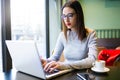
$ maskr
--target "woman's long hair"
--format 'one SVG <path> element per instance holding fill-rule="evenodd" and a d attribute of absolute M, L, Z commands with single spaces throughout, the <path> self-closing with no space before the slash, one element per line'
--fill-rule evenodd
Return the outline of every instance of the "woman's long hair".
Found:
<path fill-rule="evenodd" d="M 77 17 L 76 24 L 76 28 L 78 36 L 79 39 L 82 40 L 87 37 L 87 30 L 85 29 L 84 18 L 83 11 L 80 3 L 78 3 L 80 2 L 76 0 L 72 0 L 67 2 L 63 5 L 62 10 L 62 12 L 65 7 L 69 7 L 75 10 Z M 65 25 L 64 21 L 62 19 L 63 28 L 62 28 L 66 39 L 67 41 L 67 32 L 68 30 L 66 26 Z"/>

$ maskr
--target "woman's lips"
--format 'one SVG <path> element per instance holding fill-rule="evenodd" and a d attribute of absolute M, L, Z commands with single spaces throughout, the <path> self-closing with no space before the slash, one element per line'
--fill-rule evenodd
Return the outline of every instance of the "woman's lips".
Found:
<path fill-rule="evenodd" d="M 72 23 L 67 23 L 67 26 L 70 26 L 71 24 Z"/>

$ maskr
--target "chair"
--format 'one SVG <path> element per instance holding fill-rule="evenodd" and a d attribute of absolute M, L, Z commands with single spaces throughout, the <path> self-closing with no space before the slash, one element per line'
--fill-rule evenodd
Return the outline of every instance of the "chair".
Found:
<path fill-rule="evenodd" d="M 64 57 L 64 53 L 62 53 L 60 57 L 59 61 L 64 62 L 65 58 Z M 53 49 L 52 54 L 54 54 L 54 50 Z"/>
<path fill-rule="evenodd" d="M 120 50 L 115 50 L 109 49 L 105 49 L 101 51 L 100 51 L 98 55 L 98 60 L 102 60 L 106 61 L 106 66 L 113 66 L 116 62 L 120 62 Z"/>
<path fill-rule="evenodd" d="M 63 52 L 59 60 L 59 61 L 64 62 L 65 59 L 64 58 Z"/>

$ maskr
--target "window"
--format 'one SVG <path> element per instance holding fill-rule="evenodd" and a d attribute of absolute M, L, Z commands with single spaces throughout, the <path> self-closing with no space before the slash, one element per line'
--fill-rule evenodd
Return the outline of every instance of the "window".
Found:
<path fill-rule="evenodd" d="M 39 52 L 41 55 L 42 56 L 46 57 L 46 30 L 45 15 L 45 0 L 11 0 L 11 26 L 12 40 L 36 40 L 38 44 L 37 43 L 39 51 Z"/>
<path fill-rule="evenodd" d="M 49 26 L 50 38 L 49 36 L 50 44 L 50 53 L 52 53 L 53 49 L 54 50 L 56 43 L 58 37 L 60 32 L 61 32 L 61 6 L 62 0 L 51 0 L 49 3 L 49 19 L 50 23 L 49 21 Z M 53 54 L 49 54 L 51 55 Z"/>

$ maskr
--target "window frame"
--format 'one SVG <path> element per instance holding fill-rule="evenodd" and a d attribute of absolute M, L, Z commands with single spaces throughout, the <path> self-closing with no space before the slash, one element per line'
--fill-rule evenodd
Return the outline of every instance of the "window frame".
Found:
<path fill-rule="evenodd" d="M 1 24 L 2 36 L 1 34 L 2 38 L 2 64 L 3 68 L 2 68 L 4 73 L 5 72 L 6 72 L 10 70 L 11 68 L 12 70 L 12 60 L 9 53 L 5 43 L 5 40 L 11 40 L 11 24 L 10 9 L 10 0 L 1 0 Z"/>

